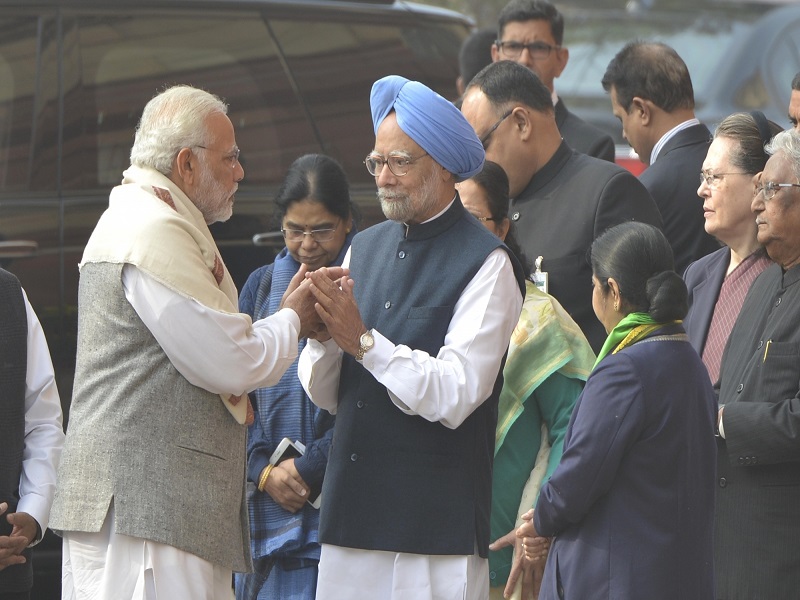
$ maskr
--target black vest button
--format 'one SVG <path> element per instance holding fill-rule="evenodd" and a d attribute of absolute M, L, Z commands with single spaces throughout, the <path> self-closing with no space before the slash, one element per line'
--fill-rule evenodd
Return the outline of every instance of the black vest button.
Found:
<path fill-rule="evenodd" d="M 351 454 L 350 458 L 352 462 L 356 462 L 358 459 L 359 458 L 357 454 L 353 453 L 354 454 Z"/>
<path fill-rule="evenodd" d="M 719 486 L 724 488 L 727 484 L 727 482 L 726 478 L 723 477 L 719 479 Z"/>
<path fill-rule="evenodd" d="M 390 301 L 386 301 L 385 306 L 386 309 L 389 309 L 391 307 L 392 303 Z"/>
<path fill-rule="evenodd" d="M 406 253 L 404 251 L 400 251 L 398 254 L 398 256 L 400 259 L 404 259 L 406 257 Z"/>

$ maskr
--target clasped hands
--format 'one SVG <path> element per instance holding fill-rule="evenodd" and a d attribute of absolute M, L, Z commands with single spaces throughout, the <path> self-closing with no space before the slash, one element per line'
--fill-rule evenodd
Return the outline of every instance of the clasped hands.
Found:
<path fill-rule="evenodd" d="M 515 547 L 513 561 L 506 586 L 503 593 L 505 598 L 511 598 L 519 580 L 521 584 L 521 596 L 523 600 L 537 599 L 541 583 L 545 564 L 549 551 L 550 539 L 539 536 L 533 523 L 533 508 L 520 517 L 525 521 L 522 525 L 490 544 L 490 550 L 495 551 L 511 546 Z"/>
<path fill-rule="evenodd" d="M 8 523 L 12 525 L 12 530 L 9 536 L 0 536 L 0 571 L 13 564 L 24 564 L 26 560 L 22 553 L 36 538 L 38 534 L 38 525 L 34 518 L 25 512 L 16 512 L 5 516 Z M 0 515 L 4 515 L 8 509 L 8 504 L 4 502 L 0 504 Z"/>
<path fill-rule="evenodd" d="M 353 293 L 354 282 L 349 277 L 349 270 L 341 267 L 325 267 L 309 272 L 306 266 L 302 265 L 283 297 L 281 307 L 293 308 L 300 318 L 301 324 L 300 337 L 306 337 L 320 341 L 334 339 L 339 347 L 346 352 L 355 355 L 360 345 L 360 337 L 367 329 L 362 320 Z"/>

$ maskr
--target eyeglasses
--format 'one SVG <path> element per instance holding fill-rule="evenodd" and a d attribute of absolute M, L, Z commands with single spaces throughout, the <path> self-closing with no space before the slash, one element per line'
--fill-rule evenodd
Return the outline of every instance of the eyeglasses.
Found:
<path fill-rule="evenodd" d="M 236 165 L 239 161 L 240 153 L 240 149 L 236 147 L 230 152 L 224 150 L 220 150 L 207 147 L 201 145 L 197 145 L 196 148 L 198 148 L 215 152 L 226 154 L 223 158 L 230 163 L 231 168 L 235 168 Z"/>
<path fill-rule="evenodd" d="M 406 154 L 390 154 L 387 158 L 377 154 L 369 154 L 363 161 L 369 173 L 375 177 L 379 176 L 383 169 L 384 165 L 388 166 L 391 173 L 398 177 L 405 176 L 408 172 L 411 165 L 428 154 L 427 152 L 418 157 L 414 158 Z"/>
<path fill-rule="evenodd" d="M 491 136 L 504 120 L 510 116 L 513 112 L 513 108 L 502 115 L 502 117 L 492 125 L 489 129 L 480 139 L 480 140 L 485 151 L 488 147 L 488 143 Z"/>
<path fill-rule="evenodd" d="M 747 173 L 740 172 L 718 173 L 714 174 L 711 170 L 707 170 L 700 173 L 701 185 L 704 181 L 709 188 L 716 189 L 717 181 L 728 175 L 750 175 Z"/>
<path fill-rule="evenodd" d="M 495 44 L 503 55 L 510 59 L 517 59 L 522 53 L 524 49 L 527 49 L 530 56 L 534 59 L 543 59 L 548 58 L 552 50 L 557 50 L 561 49 L 561 45 L 551 45 L 541 41 L 527 43 L 523 43 L 515 41 L 502 41 L 496 40 Z"/>
<path fill-rule="evenodd" d="M 778 183 L 771 181 L 764 183 L 755 184 L 754 195 L 763 194 L 764 200 L 768 200 L 772 199 L 780 188 L 796 187 L 800 187 L 800 184 L 792 183 Z"/>
<path fill-rule="evenodd" d="M 334 228 L 324 228 L 307 231 L 299 229 L 288 229 L 282 228 L 281 231 L 284 237 L 287 242 L 302 242 L 306 235 L 310 236 L 314 241 L 319 243 L 331 241 L 339 224 L 338 222 Z"/>

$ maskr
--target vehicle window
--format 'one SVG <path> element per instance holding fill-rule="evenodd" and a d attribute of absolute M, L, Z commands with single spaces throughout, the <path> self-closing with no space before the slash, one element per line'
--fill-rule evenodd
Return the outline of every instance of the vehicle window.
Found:
<path fill-rule="evenodd" d="M 365 15 L 347 22 L 316 22 L 298 19 L 271 21 L 276 37 L 284 52 L 290 69 L 326 144 L 325 151 L 341 160 L 346 171 L 356 176 L 356 181 L 373 182 L 360 160 L 372 149 L 364 146 L 364 142 L 372 143 L 374 137 L 369 106 L 369 91 L 374 81 L 390 73 L 425 82 L 434 89 L 451 91 L 454 98 L 458 51 L 465 32 L 464 27 L 457 24 L 431 26 L 414 21 L 389 25 Z"/>
<path fill-rule="evenodd" d="M 79 15 L 65 21 L 65 48 L 72 44 L 81 46 L 76 60 L 65 66 L 65 113 L 69 119 L 64 128 L 64 188 L 76 190 L 116 185 L 128 164 L 134 129 L 143 107 L 156 92 L 167 86 L 182 83 L 205 89 L 222 97 L 229 105 L 246 174 L 244 186 L 280 180 L 284 173 L 283 166 L 304 152 L 319 151 L 319 144 L 285 76 L 267 28 L 259 13 L 234 13 L 215 16 L 206 12 L 202 17 L 170 14 L 128 15 Z"/>
<path fill-rule="evenodd" d="M 53 19 L 21 16 L 17 17 L 0 17 L 0 115 L 0 192 L 15 192 L 39 189 L 51 189 L 55 187 L 56 167 L 56 115 L 57 71 L 55 26 Z"/>

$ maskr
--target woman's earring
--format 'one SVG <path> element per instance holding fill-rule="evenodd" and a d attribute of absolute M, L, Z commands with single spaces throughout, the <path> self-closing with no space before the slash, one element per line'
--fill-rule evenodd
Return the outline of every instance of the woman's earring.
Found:
<path fill-rule="evenodd" d="M 615 300 L 614 303 L 613 308 L 615 312 L 618 312 L 619 307 L 618 300 Z"/>

